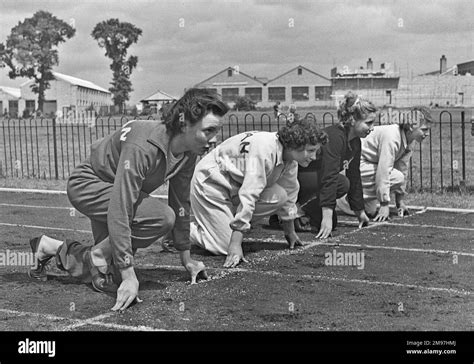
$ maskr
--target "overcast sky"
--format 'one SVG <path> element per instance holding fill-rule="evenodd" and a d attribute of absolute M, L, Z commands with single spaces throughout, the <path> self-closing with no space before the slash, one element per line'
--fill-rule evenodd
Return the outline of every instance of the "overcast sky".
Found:
<path fill-rule="evenodd" d="M 129 48 L 129 53 L 138 56 L 138 67 L 131 76 L 134 90 L 130 102 L 135 103 L 160 89 L 177 96 L 181 95 L 184 88 L 192 86 L 229 66 L 239 66 L 240 71 L 255 76 L 272 78 L 300 64 L 328 77 L 332 66 L 356 68 L 365 65 L 370 56 L 376 69 L 384 62 L 394 63 L 403 75 L 409 70 L 415 74 L 439 69 L 439 57 L 445 53 L 449 66 L 474 59 L 474 0 L 339 0 L 335 1 L 313 0 L 193 0 L 178 1 L 160 0 L 49 0 L 0 0 L 0 43 L 5 41 L 12 27 L 40 10 L 46 10 L 62 20 L 75 24 L 76 36 L 59 46 L 59 64 L 56 71 L 92 81 L 105 88 L 109 88 L 112 76 L 109 66 L 110 62 L 90 35 L 96 23 L 112 18 L 130 22 L 142 29 L 143 33 L 137 44 Z M 0 85 L 16 87 L 26 79 L 9 80 L 6 68 L 0 70 Z"/>

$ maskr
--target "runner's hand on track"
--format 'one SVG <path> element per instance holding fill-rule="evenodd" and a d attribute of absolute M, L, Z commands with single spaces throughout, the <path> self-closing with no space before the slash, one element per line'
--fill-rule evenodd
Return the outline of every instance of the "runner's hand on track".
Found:
<path fill-rule="evenodd" d="M 285 239 L 287 240 L 289 247 L 290 250 L 294 249 L 295 247 L 304 246 L 304 245 L 300 240 L 296 234 L 293 234 L 293 236 L 285 235 Z"/>
<path fill-rule="evenodd" d="M 139 286 L 139 283 L 136 277 L 130 277 L 122 281 L 118 289 L 117 294 L 116 304 L 112 309 L 112 311 L 116 311 L 120 310 L 122 312 L 137 298 Z"/>
<path fill-rule="evenodd" d="M 316 238 L 320 238 L 323 239 L 328 238 L 331 234 L 332 230 L 332 226 L 333 222 L 332 221 L 332 217 L 330 218 L 326 218 L 324 217 L 321 222 L 320 230 L 316 236 Z"/>
<path fill-rule="evenodd" d="M 364 210 L 360 210 L 355 212 L 359 221 L 359 223 L 358 228 L 361 229 L 361 228 L 369 225 L 369 221 L 370 221 L 369 217 L 367 215 Z"/>
<path fill-rule="evenodd" d="M 229 251 L 226 259 L 224 263 L 224 267 L 229 268 L 233 268 L 235 267 L 242 261 L 247 263 L 248 262 L 244 257 L 242 248 L 240 245 L 232 246 L 232 244 L 229 248 Z"/>
<path fill-rule="evenodd" d="M 390 212 L 389 211 L 389 207 L 388 205 L 385 205 L 381 206 L 376 217 L 375 216 L 374 221 L 378 222 L 382 222 L 388 220 Z"/>
<path fill-rule="evenodd" d="M 191 277 L 191 284 L 196 284 L 197 277 L 199 276 L 204 279 L 208 279 L 208 275 L 206 271 L 206 268 L 203 262 L 195 260 L 192 260 L 187 263 L 185 267 L 188 272 L 190 273 Z"/>

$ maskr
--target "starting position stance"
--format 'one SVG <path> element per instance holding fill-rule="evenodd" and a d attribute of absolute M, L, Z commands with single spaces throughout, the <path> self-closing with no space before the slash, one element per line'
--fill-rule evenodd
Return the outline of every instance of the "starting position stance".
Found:
<path fill-rule="evenodd" d="M 339 122 L 324 129 L 329 139 L 328 143 L 322 147 L 320 157 L 307 167 L 300 167 L 298 173 L 300 188 L 298 199 L 298 206 L 305 215 L 295 221 L 297 230 L 310 231 L 312 227 L 319 230 L 317 238 L 328 238 L 337 224 L 337 216 L 335 210 L 337 199 L 348 193 L 348 200 L 351 207 L 355 212 L 360 223 L 360 228 L 370 221 L 364 211 L 364 204 L 359 166 L 361 149 L 361 138 L 364 138 L 372 131 L 377 109 L 370 101 L 361 98 L 349 92 L 341 102 L 337 111 Z M 346 171 L 346 177 L 339 172 Z"/>
<path fill-rule="evenodd" d="M 428 110 L 423 107 L 416 107 L 411 110 L 410 114 L 416 122 L 409 121 L 398 124 L 378 126 L 374 127 L 374 131 L 366 138 L 362 140 L 361 162 L 360 167 L 365 207 L 366 213 L 370 216 L 375 216 L 374 221 L 384 221 L 389 218 L 389 205 L 391 192 L 395 195 L 396 205 L 400 216 L 410 214 L 403 200 L 406 193 L 406 184 L 410 159 L 412 155 L 413 144 L 416 142 L 421 143 L 429 133 L 431 126 L 432 118 Z M 338 201 L 338 207 L 343 211 L 349 214 L 353 214 L 344 197 Z M 381 205 L 377 213 L 377 204 Z"/>
<path fill-rule="evenodd" d="M 30 244 L 37 258 L 37 268 L 30 271 L 31 278 L 46 280 L 45 265 L 54 255 L 60 269 L 67 271 L 71 276 L 81 278 L 84 282 L 91 281 L 95 289 L 102 292 L 117 292 L 116 304 L 111 310 L 124 310 L 137 298 L 139 284 L 134 269 L 134 255 L 137 249 L 147 247 L 166 234 L 172 234 L 176 247 L 180 252 L 181 261 L 191 275 L 192 283 L 200 272 L 205 276 L 204 263 L 191 259 L 189 236 L 190 208 L 190 184 L 197 157 L 205 152 L 209 142 L 222 126 L 222 118 L 228 110 L 228 106 L 222 102 L 214 92 L 204 89 L 190 89 L 171 108 L 164 118 L 164 122 L 136 120 L 128 122 L 120 129 L 91 145 L 91 157 L 77 167 L 68 180 L 67 191 L 70 202 L 79 211 L 90 218 L 95 245 L 91 247 L 72 240 L 61 241 L 44 236 L 30 240 Z M 149 196 L 151 192 L 169 180 L 168 204 Z M 113 271 L 120 271 L 119 277 L 113 277 Z M 118 289 L 112 278 L 121 283 Z"/>
<path fill-rule="evenodd" d="M 272 132 L 255 131 L 242 133 L 226 140 L 207 155 L 197 164 L 191 184 L 191 205 L 195 220 L 191 225 L 190 239 L 194 243 L 212 253 L 227 255 L 224 267 L 235 267 L 241 260 L 245 261 L 242 249 L 243 234 L 251 229 L 251 222 L 277 213 L 281 218 L 285 236 L 291 248 L 301 244 L 294 230 L 294 220 L 297 210 L 295 205 L 299 187 L 297 179 L 298 164 L 305 167 L 315 159 L 320 146 L 326 142 L 327 138 L 315 125 L 308 121 L 302 120 L 280 129 L 278 133 Z"/>

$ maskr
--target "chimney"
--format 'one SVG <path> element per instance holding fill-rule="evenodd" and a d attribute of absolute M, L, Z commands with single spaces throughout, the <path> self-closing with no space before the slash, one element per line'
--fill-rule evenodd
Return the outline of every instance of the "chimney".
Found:
<path fill-rule="evenodd" d="M 367 62 L 367 70 L 372 71 L 373 69 L 373 62 L 371 58 L 369 58 Z"/>
<path fill-rule="evenodd" d="M 446 72 L 447 68 L 447 60 L 445 56 L 446 55 L 442 55 L 442 57 L 440 59 L 440 74 L 441 74 L 445 72 Z"/>

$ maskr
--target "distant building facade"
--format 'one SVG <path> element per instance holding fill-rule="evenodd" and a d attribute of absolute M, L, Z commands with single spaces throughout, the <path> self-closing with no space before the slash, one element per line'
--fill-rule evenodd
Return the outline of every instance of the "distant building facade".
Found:
<path fill-rule="evenodd" d="M 204 87 L 212 89 L 221 94 L 224 101 L 233 107 L 238 97 L 247 97 L 256 103 L 256 108 L 270 108 L 278 102 L 286 111 L 291 104 L 297 107 L 336 107 L 345 94 L 350 91 L 367 98 L 379 107 L 389 105 L 403 107 L 419 105 L 444 107 L 457 106 L 470 107 L 474 106 L 474 78 L 472 74 L 474 66 L 474 61 L 467 62 L 447 67 L 447 58 L 443 55 L 440 60 L 439 70 L 412 77 L 402 77 L 391 63 L 385 62 L 374 68 L 374 63 L 370 57 L 365 67 L 351 70 L 348 66 L 332 68 L 329 78 L 300 65 L 274 78 L 270 79 L 263 77 L 251 76 L 235 67 L 229 67 L 198 83 L 194 87 Z"/>
<path fill-rule="evenodd" d="M 8 87 L 4 86 L 0 86 L 0 115 L 7 116 L 17 116 L 19 111 L 19 101 L 21 97 L 21 90 L 18 88 Z"/>
<path fill-rule="evenodd" d="M 366 68 L 361 67 L 357 70 L 352 71 L 345 67 L 341 69 L 335 68 L 331 71 L 331 78 L 333 90 L 333 96 L 336 101 L 342 98 L 345 93 L 352 91 L 373 101 L 377 106 L 390 105 L 401 107 L 420 105 L 439 107 L 461 106 L 466 107 L 474 107 L 474 79 L 472 75 L 474 71 L 474 61 L 467 62 L 448 67 L 446 56 L 441 56 L 439 69 L 413 77 L 401 77 L 392 67 L 390 63 L 383 63 L 378 70 L 374 70 L 371 58 L 367 61 Z"/>
<path fill-rule="evenodd" d="M 394 72 L 390 63 L 382 63 L 379 69 L 374 69 L 373 62 L 369 57 L 366 68 L 361 67 L 353 71 L 346 66 L 341 69 L 336 67 L 331 70 L 331 78 L 333 97 L 337 103 L 348 91 L 362 95 L 378 105 L 393 103 L 393 99 L 399 87 L 400 77 L 398 73 Z"/>
<path fill-rule="evenodd" d="M 99 114 L 107 112 L 113 104 L 111 92 L 89 81 L 56 72 L 52 72 L 56 80 L 50 81 L 50 87 L 45 93 L 45 99 L 43 107 L 43 115 L 53 115 L 60 110 L 65 116 L 68 112 L 81 113 L 88 111 L 94 111 Z M 19 108 L 20 115 L 26 110 L 31 113 L 38 108 L 37 101 L 39 96 L 31 91 L 31 86 L 34 80 L 29 80 L 21 85 L 21 98 Z"/>
<path fill-rule="evenodd" d="M 224 102 L 228 103 L 231 107 L 235 105 L 236 100 L 240 97 L 246 97 L 255 102 L 257 107 L 262 107 L 266 108 L 271 107 L 278 101 L 284 106 L 295 105 L 296 107 L 301 106 L 328 106 L 331 102 L 331 80 L 305 67 L 300 65 L 270 80 L 265 77 L 251 76 L 241 71 L 236 67 L 229 67 L 206 79 L 198 83 L 193 87 L 204 87 L 212 89 L 221 94 Z"/>

